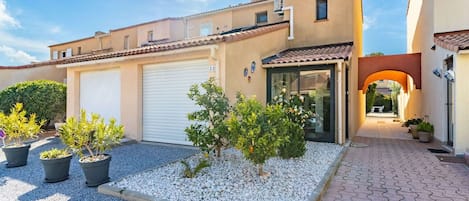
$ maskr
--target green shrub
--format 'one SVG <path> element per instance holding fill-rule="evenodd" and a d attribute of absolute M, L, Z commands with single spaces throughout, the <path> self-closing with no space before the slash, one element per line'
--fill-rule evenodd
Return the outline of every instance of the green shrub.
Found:
<path fill-rule="evenodd" d="M 47 121 L 46 123 L 56 120 L 61 121 L 65 118 L 66 103 L 66 85 L 58 82 L 46 80 L 39 80 L 37 81 L 29 81 L 18 83 L 0 91 L 0 110 L 7 114 L 10 108 L 18 102 L 23 104 L 28 116 L 34 113 L 38 119 Z"/>
<path fill-rule="evenodd" d="M 375 97 L 374 106 L 384 106 L 384 107 L 383 111 L 386 112 L 392 111 L 392 101 L 390 96 L 377 93 Z"/>
<path fill-rule="evenodd" d="M 263 171 L 263 165 L 269 158 L 277 155 L 277 152 L 280 146 L 284 144 L 289 138 L 287 134 L 289 123 L 291 123 L 287 117 L 283 109 L 280 105 L 269 105 L 265 107 L 259 102 L 253 98 L 247 99 L 242 95 L 238 95 L 238 100 L 228 122 L 228 127 L 231 134 L 231 141 L 237 149 L 241 151 L 245 158 L 258 166 L 259 175 L 263 176 L 267 174 Z"/>
<path fill-rule="evenodd" d="M 187 178 L 195 178 L 197 174 L 205 168 L 210 167 L 210 163 L 206 160 L 200 160 L 198 164 L 193 168 L 185 161 L 181 161 L 185 168 L 183 172 L 184 177 Z"/>
<path fill-rule="evenodd" d="M 423 122 L 423 119 L 419 118 L 413 118 L 415 119 L 410 119 L 408 120 L 404 123 L 405 127 L 409 127 L 411 125 L 417 125 Z"/>
<path fill-rule="evenodd" d="M 36 119 L 36 115 L 34 113 L 26 117 L 27 112 L 23 108 L 23 104 L 17 102 L 11 109 L 8 115 L 4 114 L 5 113 L 0 112 L 0 128 L 4 130 L 6 137 L 7 143 L 12 143 L 13 146 L 19 146 L 23 145 L 24 141 L 25 140 L 33 138 L 37 136 L 41 130 L 41 126 L 45 123 L 43 120 L 38 123 Z"/>
<path fill-rule="evenodd" d="M 109 150 L 114 145 L 119 144 L 121 139 L 123 138 L 124 130 L 123 126 L 117 124 L 115 119 L 111 118 L 108 124 L 104 123 L 104 119 L 100 115 L 92 113 L 91 115 L 91 119 L 88 119 L 87 114 L 85 110 L 81 110 L 81 112 L 79 120 L 73 117 L 68 118 L 63 126 L 59 130 L 61 139 L 66 146 L 75 151 L 83 158 L 83 151 L 85 148 L 90 156 L 90 160 L 98 160 L 101 158 L 105 151 Z"/>
<path fill-rule="evenodd" d="M 305 154 L 306 150 L 305 132 L 303 129 L 305 125 L 307 119 L 311 118 L 312 112 L 304 109 L 304 98 L 297 95 L 293 95 L 288 98 L 286 94 L 283 90 L 280 95 L 273 98 L 272 104 L 277 104 L 281 106 L 286 114 L 288 118 L 291 122 L 288 128 L 288 132 L 289 140 L 279 147 L 279 156 L 285 159 L 301 157 Z"/>
<path fill-rule="evenodd" d="M 200 147 L 202 151 L 209 153 L 214 149 L 216 150 L 216 154 L 219 158 L 221 155 L 221 149 L 229 145 L 228 137 L 229 135 L 228 129 L 225 123 L 225 119 L 228 117 L 229 107 L 228 99 L 225 95 L 221 87 L 217 86 L 213 78 L 201 84 L 203 91 L 199 90 L 199 85 L 193 85 L 190 89 L 188 95 L 191 100 L 195 101 L 196 105 L 200 106 L 201 110 L 189 114 L 188 119 L 195 122 L 187 128 L 185 130 L 190 141 L 192 141 L 194 145 Z"/>
<path fill-rule="evenodd" d="M 63 158 L 67 157 L 71 155 L 66 149 L 61 149 L 53 148 L 53 149 L 41 152 L 40 155 L 40 159 L 54 159 Z"/>
<path fill-rule="evenodd" d="M 432 133 L 434 132 L 434 128 L 432 124 L 428 122 L 424 121 L 420 123 L 417 126 L 417 131 L 424 132 Z"/>
<path fill-rule="evenodd" d="M 376 90 L 377 84 L 375 83 L 369 85 L 367 90 L 366 93 L 366 112 L 371 112 L 371 110 L 374 104 L 376 95 Z"/>

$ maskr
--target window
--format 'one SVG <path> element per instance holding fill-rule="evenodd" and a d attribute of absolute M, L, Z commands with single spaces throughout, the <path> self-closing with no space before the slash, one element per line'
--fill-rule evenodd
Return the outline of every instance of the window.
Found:
<path fill-rule="evenodd" d="M 53 51 L 52 56 L 53 61 L 54 60 L 58 59 L 58 51 Z"/>
<path fill-rule="evenodd" d="M 268 21 L 268 18 L 267 11 L 263 11 L 265 12 L 256 13 L 256 24 L 260 24 L 269 22 Z"/>
<path fill-rule="evenodd" d="M 149 42 L 153 41 L 153 31 L 148 31 L 147 36 L 147 41 Z"/>
<path fill-rule="evenodd" d="M 124 38 L 124 49 L 129 49 L 129 37 L 127 34 Z"/>
<path fill-rule="evenodd" d="M 316 0 L 316 19 L 318 20 L 322 20 L 327 19 L 327 18 L 328 12 L 327 14 L 328 9 L 328 5 L 327 0 Z"/>
<path fill-rule="evenodd" d="M 68 48 L 66 49 L 66 53 L 65 57 L 71 57 L 72 55 L 72 48 Z"/>
<path fill-rule="evenodd" d="M 80 55 L 81 55 L 81 47 L 78 47 L 77 50 L 77 54 Z"/>
<path fill-rule="evenodd" d="M 212 23 L 204 23 L 206 24 L 201 24 L 200 27 L 200 36 L 207 36 L 212 34 Z"/>
<path fill-rule="evenodd" d="M 62 51 L 61 54 L 61 58 L 65 58 L 66 56 L 66 51 Z"/>

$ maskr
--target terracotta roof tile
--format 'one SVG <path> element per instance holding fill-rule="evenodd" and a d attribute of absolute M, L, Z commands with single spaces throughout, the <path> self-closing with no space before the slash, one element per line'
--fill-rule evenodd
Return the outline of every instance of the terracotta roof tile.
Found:
<path fill-rule="evenodd" d="M 213 35 L 205 37 L 202 37 L 171 42 L 161 44 L 151 45 L 143 47 L 100 54 L 67 59 L 60 63 L 65 64 L 97 60 L 105 59 L 128 56 L 160 52 L 179 49 L 200 46 L 214 44 L 222 42 L 231 42 L 245 39 L 249 38 L 266 33 L 289 27 L 287 21 L 258 27 L 257 28 L 239 32 L 222 35 Z"/>
<path fill-rule="evenodd" d="M 317 46 L 299 48 L 289 49 L 281 52 L 276 55 L 263 59 L 263 64 L 282 64 L 303 62 L 320 61 L 325 60 L 344 59 L 348 59 L 352 52 L 353 42 L 349 42 L 347 43 L 333 44 Z"/>
<path fill-rule="evenodd" d="M 452 51 L 457 52 L 461 50 L 468 50 L 469 48 L 469 30 L 461 30 L 459 31 L 448 32 L 442 33 L 438 33 L 434 34 L 434 42 L 439 46 Z"/>

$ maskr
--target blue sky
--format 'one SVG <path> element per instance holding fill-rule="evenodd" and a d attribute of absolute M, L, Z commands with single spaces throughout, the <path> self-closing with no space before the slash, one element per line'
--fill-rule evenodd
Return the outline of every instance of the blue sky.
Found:
<path fill-rule="evenodd" d="M 167 17 L 177 17 L 234 5 L 249 1 L 247 0 L 139 0 L 123 0 L 101 1 L 91 0 L 69 1 L 44 0 L 40 1 L 34 0 L 0 0 L 0 66 L 20 65 L 35 61 L 47 60 L 49 56 L 48 45 L 77 39 L 92 36 L 95 31 L 105 31 L 144 22 Z M 386 54 L 404 53 L 406 49 L 405 44 L 405 17 L 407 0 L 363 0 L 364 6 L 364 54 L 380 51 Z"/>

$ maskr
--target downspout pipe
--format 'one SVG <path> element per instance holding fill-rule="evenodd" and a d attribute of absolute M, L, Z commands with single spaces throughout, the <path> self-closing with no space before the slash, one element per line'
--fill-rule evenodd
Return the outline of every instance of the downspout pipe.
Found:
<path fill-rule="evenodd" d="M 290 18 L 289 22 L 290 26 L 290 34 L 288 38 L 288 40 L 294 40 L 294 10 L 293 6 L 290 6 L 282 8 L 282 12 L 283 11 L 289 10 Z"/>

